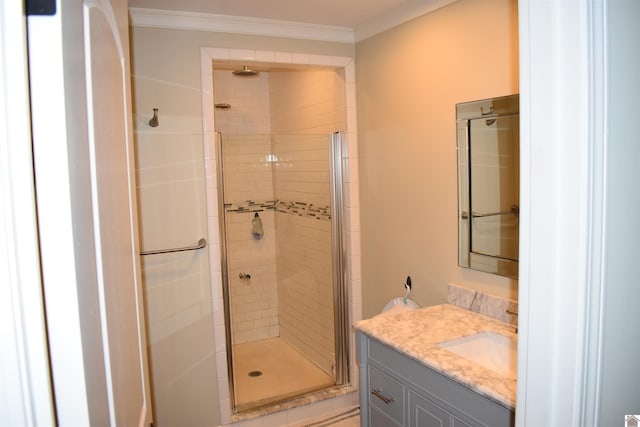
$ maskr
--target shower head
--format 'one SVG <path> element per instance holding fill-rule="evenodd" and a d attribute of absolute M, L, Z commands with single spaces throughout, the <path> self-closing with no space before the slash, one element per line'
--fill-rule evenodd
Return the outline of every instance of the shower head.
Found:
<path fill-rule="evenodd" d="M 252 76 L 256 76 L 260 74 L 258 71 L 251 70 L 249 67 L 245 65 L 242 70 L 236 70 L 232 72 L 234 75 L 238 76 L 247 77 Z"/>

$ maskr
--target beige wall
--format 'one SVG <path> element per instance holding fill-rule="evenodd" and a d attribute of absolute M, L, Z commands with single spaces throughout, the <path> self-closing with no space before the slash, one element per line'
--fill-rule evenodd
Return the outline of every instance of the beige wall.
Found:
<path fill-rule="evenodd" d="M 446 7 L 358 43 L 356 47 L 356 71 L 359 131 L 361 197 L 363 318 L 378 313 L 387 301 L 402 294 L 405 277 L 411 274 L 413 281 L 412 299 L 422 306 L 446 302 L 446 283 L 451 282 L 507 297 L 517 297 L 517 281 L 457 267 L 456 185 L 457 181 L 455 103 L 518 93 L 517 0 L 462 0 Z"/>

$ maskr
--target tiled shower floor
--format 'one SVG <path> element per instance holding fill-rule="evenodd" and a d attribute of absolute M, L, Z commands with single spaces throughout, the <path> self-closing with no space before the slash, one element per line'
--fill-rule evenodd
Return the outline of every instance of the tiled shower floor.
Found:
<path fill-rule="evenodd" d="M 240 410 L 262 405 L 296 395 L 306 393 L 335 384 L 334 378 L 326 374 L 281 338 L 277 337 L 257 341 L 233 345 L 235 390 L 237 406 Z M 256 371 L 262 372 L 260 376 L 254 376 Z"/>

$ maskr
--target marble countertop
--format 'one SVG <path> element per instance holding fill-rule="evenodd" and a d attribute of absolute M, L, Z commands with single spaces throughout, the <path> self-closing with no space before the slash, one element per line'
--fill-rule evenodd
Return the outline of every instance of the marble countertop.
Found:
<path fill-rule="evenodd" d="M 517 338 L 513 325 L 449 304 L 435 306 L 392 314 L 381 315 L 354 323 L 355 329 L 393 348 L 403 354 L 435 370 L 510 409 L 515 409 L 515 402 L 517 381 L 501 375 L 478 364 L 439 347 L 438 343 L 486 331 L 490 331 Z"/>

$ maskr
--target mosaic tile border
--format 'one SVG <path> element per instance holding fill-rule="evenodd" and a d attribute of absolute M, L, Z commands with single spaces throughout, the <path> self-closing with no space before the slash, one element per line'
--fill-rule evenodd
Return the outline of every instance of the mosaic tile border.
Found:
<path fill-rule="evenodd" d="M 276 204 L 276 211 L 301 216 L 314 218 L 324 220 L 331 220 L 331 212 L 330 206 L 317 206 L 303 202 L 285 202 L 277 199 Z"/>
<path fill-rule="evenodd" d="M 517 313 L 518 309 L 518 301 L 500 297 L 484 293 L 480 291 L 449 283 L 448 288 L 447 297 L 448 303 L 465 309 L 497 319 L 510 324 L 517 325 L 517 315 L 511 313 Z"/>
<path fill-rule="evenodd" d="M 275 210 L 275 200 L 271 201 L 267 201 L 257 202 L 252 200 L 248 200 L 243 202 L 237 203 L 225 203 L 224 206 L 225 212 L 230 213 L 251 213 L 256 212 L 271 211 Z"/>
<path fill-rule="evenodd" d="M 288 201 L 277 200 L 269 201 L 263 201 L 259 202 L 251 200 L 238 203 L 225 203 L 224 208 L 226 213 L 248 213 L 268 211 L 274 211 L 304 217 L 314 218 L 320 220 L 331 220 L 331 210 L 330 206 L 317 206 L 313 204 L 304 202 Z"/>

